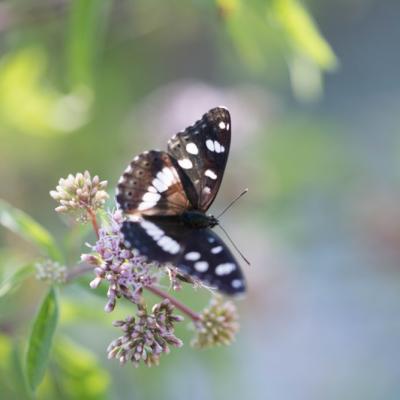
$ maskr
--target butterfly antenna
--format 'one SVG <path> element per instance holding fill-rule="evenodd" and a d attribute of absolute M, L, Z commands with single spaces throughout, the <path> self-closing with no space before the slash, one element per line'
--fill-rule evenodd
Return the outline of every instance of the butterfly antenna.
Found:
<path fill-rule="evenodd" d="M 250 265 L 250 263 L 249 261 L 238 248 L 231 238 L 228 234 L 226 230 L 223 228 L 221 224 L 218 224 L 218 225 L 225 234 L 233 246 L 240 255 L 245 262 L 249 265 Z M 242 195 L 247 192 L 247 188 L 246 191 L 241 194 L 238 198 Z"/>
<path fill-rule="evenodd" d="M 248 192 L 248 188 L 247 188 L 242 192 L 233 200 L 229 204 L 216 218 L 219 219 L 230 207 L 244 195 Z"/>

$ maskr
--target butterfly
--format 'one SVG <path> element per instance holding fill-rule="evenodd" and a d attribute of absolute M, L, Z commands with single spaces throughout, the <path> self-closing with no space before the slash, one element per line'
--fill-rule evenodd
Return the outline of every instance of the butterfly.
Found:
<path fill-rule="evenodd" d="M 121 230 L 125 245 L 135 249 L 150 261 L 155 261 L 161 264 L 169 263 L 175 266 L 185 276 L 194 277 L 223 293 L 232 295 L 244 292 L 246 287 L 245 282 L 240 266 L 221 238 L 211 229 L 219 223 L 214 216 L 205 214 L 213 202 L 219 189 L 227 162 L 231 138 L 231 120 L 229 111 L 221 106 L 210 110 L 198 121 L 172 137 L 168 142 L 168 151 L 146 151 L 135 157 L 128 166 L 119 180 L 116 191 L 116 200 L 126 217 Z"/>

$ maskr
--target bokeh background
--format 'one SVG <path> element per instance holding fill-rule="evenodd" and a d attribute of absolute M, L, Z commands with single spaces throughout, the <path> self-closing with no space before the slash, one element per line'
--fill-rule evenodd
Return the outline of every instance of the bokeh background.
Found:
<path fill-rule="evenodd" d="M 61 177 L 87 169 L 109 181 L 111 194 L 122 170 L 134 155 L 149 148 L 165 148 L 167 139 L 216 105 L 226 105 L 232 113 L 233 132 L 231 153 L 222 188 L 212 210 L 216 213 L 246 186 L 250 193 L 223 217 L 222 223 L 253 265 L 243 267 L 248 280 L 248 295 L 238 302 L 242 327 L 233 346 L 198 352 L 189 346 L 190 335 L 184 327 L 178 332 L 187 345 L 163 358 L 159 368 L 134 368 L 106 360 L 105 346 L 118 334 L 110 322 L 130 311 L 128 304 L 110 316 L 102 312 L 105 301 L 79 286 L 63 289 L 61 323 L 57 330 L 50 370 L 38 393 L 40 399 L 267 399 L 292 400 L 375 399 L 396 400 L 400 398 L 400 140 L 399 131 L 400 83 L 400 3 L 395 0 L 340 0 L 336 1 L 296 0 L 197 0 L 189 1 L 133 0 L 107 1 L 85 0 L 0 1 L 0 198 L 25 211 L 50 230 L 69 253 L 69 266 L 78 261 L 83 242 L 95 240 L 54 213 L 54 201 L 47 195 Z M 16 348 L 24 349 L 32 318 L 47 287 L 31 278 L 12 294 L 0 300 L 0 398 L 23 399 Z M 27 261 L 41 257 L 35 248 L 9 231 L 0 228 L 0 275 L 3 279 Z M 207 303 L 207 295 L 189 290 L 179 296 L 199 309 Z"/>

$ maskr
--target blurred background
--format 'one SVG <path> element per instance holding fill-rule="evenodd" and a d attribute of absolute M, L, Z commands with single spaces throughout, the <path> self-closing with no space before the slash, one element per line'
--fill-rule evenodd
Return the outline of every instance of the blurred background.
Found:
<path fill-rule="evenodd" d="M 28 213 L 52 232 L 69 254 L 68 265 L 76 264 L 85 241 L 94 242 L 94 236 L 85 237 L 66 219 L 61 219 L 54 211 L 55 204 L 48 194 L 62 176 L 86 170 L 108 180 L 111 195 L 121 172 L 133 156 L 149 148 L 165 149 L 167 139 L 217 105 L 226 105 L 232 113 L 232 148 L 223 184 L 212 210 L 216 213 L 246 186 L 250 193 L 223 217 L 223 224 L 253 265 L 243 267 L 248 280 L 248 295 L 238 302 L 242 327 L 232 347 L 198 351 L 189 347 L 190 335 L 183 326 L 178 333 L 187 345 L 163 358 L 159 368 L 131 368 L 106 359 L 105 347 L 118 333 L 110 322 L 131 312 L 128 305 L 107 316 L 103 311 L 105 300 L 73 285 L 63 291 L 61 320 L 54 346 L 51 368 L 39 390 L 40 399 L 271 399 L 288 400 L 375 399 L 396 400 L 400 398 L 400 138 L 399 134 L 400 72 L 400 3 L 395 0 L 347 0 L 327 1 L 305 0 L 195 0 L 189 1 L 133 0 L 107 1 L 85 0 L 0 1 L 0 198 Z M 47 287 L 32 278 L 0 303 L 0 382 L 2 399 L 22 398 L 12 342 L 24 347 L 34 312 Z M 0 278 L 27 262 L 40 257 L 35 248 L 1 227 L 0 232 Z M 200 310 L 206 303 L 208 295 L 187 290 L 179 296 Z"/>

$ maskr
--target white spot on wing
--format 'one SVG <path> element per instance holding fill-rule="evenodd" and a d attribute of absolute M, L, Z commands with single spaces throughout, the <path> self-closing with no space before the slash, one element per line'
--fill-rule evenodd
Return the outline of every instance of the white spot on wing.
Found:
<path fill-rule="evenodd" d="M 173 239 L 172 238 L 167 236 L 163 236 L 162 238 L 157 241 L 157 243 L 163 250 L 172 254 L 174 254 L 178 253 L 180 249 L 180 245 Z"/>
<path fill-rule="evenodd" d="M 191 169 L 193 166 L 192 162 L 188 159 L 186 158 L 184 159 L 178 160 L 178 163 L 182 168 L 187 169 Z"/>
<path fill-rule="evenodd" d="M 165 174 L 166 179 L 168 179 L 170 185 L 175 182 L 175 177 L 173 173 L 171 168 L 167 167 L 164 167 L 163 170 L 164 176 Z"/>
<path fill-rule="evenodd" d="M 215 272 L 216 274 L 221 276 L 230 274 L 236 267 L 234 263 L 222 263 L 224 264 L 220 264 L 216 267 Z"/>
<path fill-rule="evenodd" d="M 215 172 L 209 169 L 208 168 L 205 172 L 205 175 L 210 178 L 214 180 L 217 179 L 217 175 L 214 173 Z"/>
<path fill-rule="evenodd" d="M 142 228 L 146 231 L 146 233 L 150 236 L 156 241 L 160 239 L 164 234 L 164 231 L 162 230 L 156 225 L 155 224 L 145 220 L 141 220 L 140 224 Z"/>
<path fill-rule="evenodd" d="M 168 188 L 168 187 L 165 183 L 160 180 L 156 178 L 154 180 L 153 178 L 152 184 L 157 190 L 157 191 L 161 193 L 167 190 Z"/>
<path fill-rule="evenodd" d="M 243 287 L 243 281 L 239 279 L 235 279 L 231 282 L 231 286 L 236 289 L 238 289 L 242 287 Z"/>
<path fill-rule="evenodd" d="M 131 165 L 127 165 L 129 166 L 125 169 L 124 173 L 131 174 L 132 172 L 132 166 Z"/>
<path fill-rule="evenodd" d="M 157 193 L 157 191 L 155 187 L 151 186 L 150 185 L 147 189 L 148 192 Z"/>
<path fill-rule="evenodd" d="M 214 143 L 211 139 L 207 139 L 206 142 L 206 146 L 210 151 L 214 152 L 215 150 Z"/>
<path fill-rule="evenodd" d="M 194 268 L 199 272 L 203 272 L 207 271 L 207 270 L 209 266 L 207 262 L 205 261 L 199 261 L 194 264 Z"/>
<path fill-rule="evenodd" d="M 156 176 L 158 180 L 162 182 L 168 189 L 169 185 L 170 187 L 174 181 L 174 177 L 172 173 L 168 167 L 164 167 L 163 170 L 158 172 Z"/>
<path fill-rule="evenodd" d="M 138 210 L 141 211 L 149 209 L 155 206 L 156 204 L 156 202 L 151 202 L 143 201 L 145 202 L 141 202 L 138 207 Z"/>
<path fill-rule="evenodd" d="M 194 261 L 199 260 L 201 256 L 199 252 L 198 252 L 192 251 L 194 252 L 190 252 L 185 255 L 185 259 L 192 261 Z"/>
<path fill-rule="evenodd" d="M 223 249 L 223 247 L 221 246 L 215 246 L 217 247 L 213 247 L 211 250 L 211 253 L 213 254 L 217 254 L 220 253 Z"/>
<path fill-rule="evenodd" d="M 225 129 L 226 125 L 225 126 L 225 122 L 221 121 L 218 126 L 219 126 L 220 129 Z"/>
<path fill-rule="evenodd" d="M 158 202 L 158 201 L 161 197 L 161 195 L 157 193 L 148 192 L 143 195 L 142 200 L 145 202 Z"/>
<path fill-rule="evenodd" d="M 194 143 L 189 143 L 186 145 L 186 149 L 188 153 L 195 155 L 197 155 L 199 152 L 197 145 Z"/>

